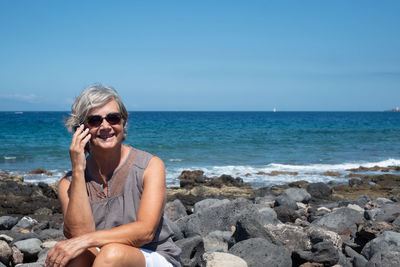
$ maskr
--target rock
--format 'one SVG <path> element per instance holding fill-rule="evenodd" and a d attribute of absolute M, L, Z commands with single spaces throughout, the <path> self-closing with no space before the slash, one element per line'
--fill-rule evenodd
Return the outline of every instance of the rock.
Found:
<path fill-rule="evenodd" d="M 32 217 L 26 217 L 26 216 L 19 220 L 19 222 L 11 229 L 14 231 L 21 231 L 19 230 L 24 229 L 31 230 L 34 226 L 38 224 L 38 222 L 34 219 L 30 218 Z"/>
<path fill-rule="evenodd" d="M 384 204 L 393 203 L 393 201 L 389 199 L 385 198 L 380 198 L 382 197 L 378 198 L 374 201 L 378 204 L 378 205 L 383 206 Z"/>
<path fill-rule="evenodd" d="M 50 228 L 50 222 L 48 221 L 40 221 L 42 222 L 38 222 L 38 224 L 33 227 L 32 230 L 34 232 L 40 231 Z"/>
<path fill-rule="evenodd" d="M 363 184 L 363 181 L 359 178 L 351 178 L 350 180 L 349 178 L 348 184 L 349 182 L 349 186 L 351 186 L 351 187 Z"/>
<path fill-rule="evenodd" d="M 267 240 L 272 243 L 276 244 L 280 244 L 268 230 L 268 229 L 263 227 L 263 226 L 260 222 L 259 217 L 255 216 L 255 214 L 246 214 L 240 217 L 239 217 L 236 223 L 235 228 L 236 229 L 232 236 L 232 238 L 229 243 L 230 247 L 234 244 L 239 242 L 245 240 L 252 238 L 262 238 Z"/>
<path fill-rule="evenodd" d="M 281 224 L 275 225 L 270 224 L 265 226 L 272 235 L 273 235 L 274 239 L 281 243 L 289 252 L 299 249 L 303 250 L 307 250 L 311 249 L 311 244 L 307 233 L 303 227 L 292 225 Z"/>
<path fill-rule="evenodd" d="M 339 261 L 339 253 L 334 247 L 332 243 L 328 242 L 319 242 L 321 243 L 314 244 L 311 251 L 305 251 L 297 250 L 293 251 L 292 256 L 293 261 L 295 266 L 299 266 L 299 265 L 307 262 L 318 263 L 322 266 L 331 266 L 335 264 Z"/>
<path fill-rule="evenodd" d="M 205 253 L 203 257 L 206 263 L 206 267 L 223 267 L 227 266 L 232 267 L 246 267 L 248 266 L 246 262 L 242 259 L 239 257 L 229 253 L 215 252 L 211 252 L 213 253 Z"/>
<path fill-rule="evenodd" d="M 354 210 L 355 210 L 361 213 L 362 214 L 364 214 L 364 209 L 359 206 L 359 205 L 354 204 L 350 204 L 346 207 Z"/>
<path fill-rule="evenodd" d="M 365 210 L 364 215 L 365 219 L 370 220 L 374 220 L 378 213 L 382 212 L 379 208 L 375 208 L 377 209 Z"/>
<path fill-rule="evenodd" d="M 228 243 L 230 239 L 232 236 L 232 232 L 228 231 L 216 231 L 209 233 L 204 239 L 203 237 L 205 251 L 208 252 L 227 252 L 228 250 Z"/>
<path fill-rule="evenodd" d="M 396 251 L 390 251 L 386 252 L 379 252 L 375 254 L 374 255 L 370 261 L 364 266 L 369 267 L 376 267 L 380 266 L 384 267 L 388 266 L 389 267 L 395 267 L 400 266 L 400 252 Z"/>
<path fill-rule="evenodd" d="M 287 196 L 282 194 L 283 195 L 279 195 L 275 200 L 275 204 L 274 207 L 282 206 L 287 207 L 293 210 L 297 210 L 298 208 L 296 202 L 296 201 L 291 198 Z"/>
<path fill-rule="evenodd" d="M 276 196 L 272 195 L 268 195 L 266 196 L 260 197 L 256 197 L 254 202 L 255 204 L 259 204 L 268 207 L 273 207 L 273 206 Z"/>
<path fill-rule="evenodd" d="M 400 228 L 400 216 L 399 216 L 391 223 L 394 225 Z"/>
<path fill-rule="evenodd" d="M 307 191 L 312 197 L 313 198 L 319 200 L 326 200 L 330 198 L 332 194 L 332 190 L 329 186 L 324 183 L 320 182 L 321 183 L 312 183 L 307 186 Z"/>
<path fill-rule="evenodd" d="M 387 203 L 389 204 L 384 204 L 378 211 L 375 217 L 373 218 L 377 221 L 383 221 L 391 223 L 392 222 L 399 216 L 400 216 L 400 203 Z"/>
<path fill-rule="evenodd" d="M 340 208 L 331 213 L 324 216 L 312 222 L 312 225 L 319 226 L 323 228 L 326 228 L 340 234 L 345 234 L 350 235 L 353 237 L 355 236 L 357 229 L 357 225 L 363 221 L 363 216 L 359 212 L 352 209 L 346 208 Z"/>
<path fill-rule="evenodd" d="M 376 253 L 389 251 L 393 251 L 400 252 L 400 233 L 390 231 L 386 231 L 383 233 L 378 237 L 372 240 L 365 245 L 361 252 L 362 255 L 366 257 L 367 260 L 371 259 Z"/>
<path fill-rule="evenodd" d="M 36 260 L 37 258 L 38 253 L 42 250 L 41 246 L 42 242 L 38 239 L 36 238 L 33 238 L 29 239 L 15 242 L 14 245 L 15 246 L 24 254 L 24 261 L 26 261 L 31 262 Z"/>
<path fill-rule="evenodd" d="M 218 182 L 222 185 L 229 186 L 239 187 L 243 185 L 243 179 L 239 178 L 241 177 L 233 178 L 233 177 L 229 175 L 224 175 L 224 174 L 222 175 L 213 181 L 213 182 L 217 181 Z"/>
<path fill-rule="evenodd" d="M 37 261 L 38 263 L 42 263 L 44 266 L 45 262 L 45 261 L 47 257 L 48 253 L 50 249 L 51 248 L 44 248 L 44 249 L 40 251 L 38 255 L 38 259 Z"/>
<path fill-rule="evenodd" d="M 43 182 L 39 182 L 38 185 L 38 186 L 42 191 L 44 196 L 45 196 L 52 199 L 58 199 L 57 192 L 48 184 Z"/>
<path fill-rule="evenodd" d="M 177 225 L 176 223 L 171 221 L 167 216 L 165 219 L 165 220 L 170 229 L 173 231 L 173 235 L 172 237 L 173 241 L 176 241 L 184 238 L 183 234 L 181 230 Z"/>
<path fill-rule="evenodd" d="M 340 252 L 342 249 L 343 241 L 341 236 L 334 232 L 322 228 L 316 227 L 311 225 L 305 229 L 309 237 L 312 244 L 315 244 L 321 242 L 331 242 Z"/>
<path fill-rule="evenodd" d="M 198 235 L 205 236 L 209 233 L 217 230 L 222 231 L 230 231 L 232 227 L 236 225 L 236 222 L 238 218 L 245 214 L 257 214 L 253 216 L 259 216 L 258 210 L 254 204 L 248 200 L 239 198 L 224 204 L 204 210 L 203 212 L 195 213 L 180 219 L 176 222 L 178 226 L 182 231 L 185 237 L 187 237 L 198 234 Z"/>
<path fill-rule="evenodd" d="M 176 245 L 181 248 L 182 252 L 181 253 L 181 261 L 184 267 L 185 266 L 202 266 L 203 264 L 202 256 L 204 253 L 204 246 L 203 239 L 199 236 L 195 236 L 187 238 L 176 241 Z"/>
<path fill-rule="evenodd" d="M 15 267 L 43 267 L 43 264 L 42 263 L 32 262 L 34 263 L 30 263 L 20 264 Z"/>
<path fill-rule="evenodd" d="M 53 212 L 49 208 L 43 207 L 41 208 L 40 208 L 34 211 L 34 215 L 52 215 Z"/>
<path fill-rule="evenodd" d="M 337 172 L 330 171 L 326 171 L 322 174 L 325 176 L 327 176 L 340 177 L 341 175 L 341 173 Z"/>
<path fill-rule="evenodd" d="M 339 252 L 339 260 L 337 264 L 332 267 L 355 267 L 352 263 L 351 258 L 346 257 L 342 252 Z"/>
<path fill-rule="evenodd" d="M 39 168 L 32 170 L 27 173 L 29 174 L 44 174 L 48 173 L 44 170 L 45 169 Z"/>
<path fill-rule="evenodd" d="M 229 253 L 231 253 L 245 260 L 249 267 L 259 267 L 272 266 L 283 267 L 292 266 L 291 256 L 287 250 L 284 247 L 275 245 L 267 240 L 260 238 L 250 238 L 252 239 L 245 240 L 235 244 L 234 246 L 229 249 Z"/>
<path fill-rule="evenodd" d="M 386 231 L 397 231 L 400 229 L 399 228 L 390 224 L 386 222 L 366 221 L 365 223 L 361 224 L 358 226 L 358 230 L 355 241 L 363 247 L 365 244 L 374 239 Z"/>
<path fill-rule="evenodd" d="M 186 209 L 182 203 L 179 199 L 174 200 L 174 201 L 166 203 L 164 210 L 165 215 L 170 219 L 170 220 L 175 221 L 186 216 L 187 216 L 187 214 Z"/>
<path fill-rule="evenodd" d="M 39 235 L 33 232 L 23 233 L 16 232 L 16 234 L 15 234 L 13 242 L 12 241 L 11 245 L 14 245 L 14 243 L 20 241 L 29 239 L 34 238 L 40 239 Z"/>
<path fill-rule="evenodd" d="M 351 248 L 347 246 L 345 248 L 345 252 L 347 256 L 349 256 L 352 260 L 354 267 L 364 267 L 367 263 L 368 262 L 366 258 L 358 253 Z"/>
<path fill-rule="evenodd" d="M 23 263 L 24 255 L 18 248 L 13 246 L 11 249 L 12 249 L 12 261 L 14 265 Z"/>
<path fill-rule="evenodd" d="M 278 217 L 277 219 L 277 214 L 274 209 L 273 209 L 269 207 L 263 207 L 258 210 L 259 212 L 260 218 L 260 222 L 262 225 L 269 224 L 278 224 L 279 222 Z"/>
<path fill-rule="evenodd" d="M 51 239 L 54 240 L 60 240 L 64 239 L 64 235 L 62 230 L 54 229 L 45 229 L 39 233 L 39 236 L 42 241 Z"/>
<path fill-rule="evenodd" d="M 270 187 L 262 187 L 258 189 L 255 192 L 254 197 L 256 198 L 260 197 L 261 198 L 265 197 L 272 198 L 274 199 L 276 196 L 272 191 Z"/>
<path fill-rule="evenodd" d="M 273 209 L 276 212 L 278 220 L 284 223 L 289 222 L 295 222 L 296 219 L 301 217 L 300 216 L 295 210 L 294 210 L 285 206 L 279 206 Z"/>
<path fill-rule="evenodd" d="M 57 241 L 46 241 L 42 243 L 41 246 L 43 249 L 47 248 L 51 248 L 55 246 L 57 243 Z"/>
<path fill-rule="evenodd" d="M 6 241 L 0 240 L 0 262 L 1 262 L 6 265 L 8 265 L 10 261 L 12 255 L 12 251 L 10 247 L 9 246 Z"/>
<path fill-rule="evenodd" d="M 313 245 L 312 249 L 313 257 L 312 261 L 315 262 L 330 266 L 335 265 L 339 260 L 339 256 L 338 251 L 331 242 L 327 241 L 323 241 Z"/>
<path fill-rule="evenodd" d="M 215 207 L 220 205 L 229 203 L 230 201 L 227 199 L 219 200 L 221 199 L 205 199 L 198 202 L 194 205 L 194 211 L 192 212 L 196 213 L 201 212 L 209 208 Z"/>
<path fill-rule="evenodd" d="M 3 234 L 0 235 L 0 240 L 7 241 L 5 242 L 10 243 L 15 239 L 10 236 Z"/>
<path fill-rule="evenodd" d="M 9 230 L 18 223 L 18 219 L 17 217 L 7 216 L 1 216 L 0 219 L 0 230 Z"/>

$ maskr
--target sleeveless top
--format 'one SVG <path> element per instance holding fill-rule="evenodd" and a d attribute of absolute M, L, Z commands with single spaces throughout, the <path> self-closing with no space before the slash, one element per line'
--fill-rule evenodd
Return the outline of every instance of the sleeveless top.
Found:
<path fill-rule="evenodd" d="M 115 170 L 112 176 L 108 181 L 108 198 L 104 193 L 102 186 L 89 176 L 87 169 L 85 173 L 86 187 L 95 224 L 97 230 L 103 230 L 113 228 L 125 224 L 136 221 L 138 211 L 141 197 L 143 190 L 143 173 L 153 155 L 148 153 L 131 147 L 127 158 L 123 164 Z M 152 250 L 157 252 L 163 256 L 174 266 L 181 267 L 179 257 L 181 249 L 175 245 L 172 239 L 173 233 L 166 222 L 164 213 L 161 218 L 154 237 L 152 241 L 140 248 Z"/>

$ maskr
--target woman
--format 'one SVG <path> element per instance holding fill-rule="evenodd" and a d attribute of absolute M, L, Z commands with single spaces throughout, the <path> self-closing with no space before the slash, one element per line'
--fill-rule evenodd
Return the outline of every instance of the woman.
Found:
<path fill-rule="evenodd" d="M 163 217 L 163 210 L 166 192 L 164 164 L 160 159 L 148 153 L 122 144 L 125 138 L 128 114 L 119 96 L 114 89 L 103 86 L 91 86 L 80 94 L 73 105 L 71 117 L 65 122 L 68 129 L 75 129 L 70 148 L 72 171 L 60 180 L 58 193 L 64 216 L 64 234 L 68 239 L 59 243 L 49 251 L 46 261 L 46 266 L 160 266 L 180 266 L 179 259 L 180 250 L 171 239 L 172 233 Z"/>

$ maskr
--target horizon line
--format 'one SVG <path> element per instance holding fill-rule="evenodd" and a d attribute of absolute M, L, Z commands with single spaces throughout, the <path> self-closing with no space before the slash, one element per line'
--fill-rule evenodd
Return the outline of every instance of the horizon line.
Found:
<path fill-rule="evenodd" d="M 221 110 L 128 110 L 128 112 L 268 112 L 272 113 L 287 112 L 395 112 L 399 112 L 393 109 L 389 109 L 391 110 L 279 110 L 281 111 L 275 110 Z M 0 110 L 0 112 L 12 112 L 16 113 L 21 112 L 72 112 L 69 110 Z"/>

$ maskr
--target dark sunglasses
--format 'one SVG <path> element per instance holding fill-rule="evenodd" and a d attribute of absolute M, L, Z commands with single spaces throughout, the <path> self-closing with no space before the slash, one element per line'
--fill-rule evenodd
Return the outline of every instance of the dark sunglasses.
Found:
<path fill-rule="evenodd" d="M 118 113 L 110 113 L 103 117 L 99 115 L 92 115 L 87 117 L 87 124 L 91 127 L 99 127 L 102 123 L 104 118 L 110 125 L 115 125 L 120 123 L 121 121 L 121 115 Z"/>

